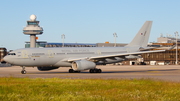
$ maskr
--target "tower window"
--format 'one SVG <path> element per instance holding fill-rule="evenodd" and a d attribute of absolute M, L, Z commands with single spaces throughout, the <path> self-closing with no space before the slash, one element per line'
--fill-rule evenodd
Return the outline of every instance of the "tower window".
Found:
<path fill-rule="evenodd" d="M 38 25 L 38 23 L 36 22 L 28 22 L 28 25 Z"/>

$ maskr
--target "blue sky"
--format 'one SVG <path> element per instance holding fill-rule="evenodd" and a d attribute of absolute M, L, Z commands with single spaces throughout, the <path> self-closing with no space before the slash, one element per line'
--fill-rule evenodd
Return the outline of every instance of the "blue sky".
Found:
<path fill-rule="evenodd" d="M 44 32 L 43 34 L 38 36 L 39 37 L 38 41 L 57 42 L 62 42 L 61 35 L 65 33 L 65 43 L 103 43 L 107 41 L 114 43 L 113 33 L 116 32 L 118 37 L 117 38 L 117 43 L 128 43 L 132 40 L 146 20 L 150 20 L 153 21 L 149 42 L 156 42 L 161 32 L 165 37 L 167 33 L 173 35 L 175 31 L 180 31 L 180 1 L 178 0 L 0 0 L 0 38 L 0 46 L 5 47 L 9 50 L 19 49 L 25 47 L 25 41 L 30 41 L 30 35 L 23 35 L 23 26 L 26 26 L 26 22 L 29 18 L 31 14 L 35 14 L 40 22 L 40 26 L 43 26 Z"/>

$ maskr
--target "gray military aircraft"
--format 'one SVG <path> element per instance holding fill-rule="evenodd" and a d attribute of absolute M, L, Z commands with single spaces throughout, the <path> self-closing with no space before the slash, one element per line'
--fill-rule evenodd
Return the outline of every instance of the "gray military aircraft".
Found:
<path fill-rule="evenodd" d="M 161 52 L 166 50 L 145 51 L 140 51 L 140 48 L 146 47 L 148 42 L 149 37 L 152 24 L 152 21 L 146 21 L 134 38 L 127 46 L 121 47 L 73 47 L 43 48 L 26 48 L 15 50 L 11 52 L 6 56 L 4 58 L 5 61 L 13 65 L 22 66 L 22 70 L 21 72 L 22 74 L 26 74 L 25 67 L 36 67 L 41 71 L 45 71 L 50 70 L 57 69 L 60 67 L 71 67 L 71 69 L 69 69 L 69 73 L 78 73 L 81 71 L 85 70 L 89 70 L 90 73 L 102 73 L 101 69 L 97 69 L 95 65 L 102 64 L 106 64 L 115 63 L 131 58 L 138 58 L 140 54 L 144 53 Z"/>

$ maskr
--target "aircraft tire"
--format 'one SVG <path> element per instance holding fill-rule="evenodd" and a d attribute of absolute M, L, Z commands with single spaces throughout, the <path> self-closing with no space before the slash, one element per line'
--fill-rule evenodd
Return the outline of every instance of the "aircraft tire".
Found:
<path fill-rule="evenodd" d="M 100 69 L 97 70 L 99 74 L 100 73 L 103 71 Z"/>
<path fill-rule="evenodd" d="M 101 73 L 103 71 L 100 69 L 90 69 L 89 72 L 92 73 Z"/>
<path fill-rule="evenodd" d="M 69 69 L 69 73 L 74 73 L 74 70 L 73 69 Z"/>
<path fill-rule="evenodd" d="M 26 74 L 26 70 L 22 70 L 21 72 L 22 74 Z"/>
<path fill-rule="evenodd" d="M 90 69 L 89 72 L 92 73 L 93 73 L 93 69 Z"/>
<path fill-rule="evenodd" d="M 97 69 L 93 69 L 93 73 L 97 73 Z"/>
<path fill-rule="evenodd" d="M 74 71 L 74 73 L 80 73 L 80 71 Z"/>

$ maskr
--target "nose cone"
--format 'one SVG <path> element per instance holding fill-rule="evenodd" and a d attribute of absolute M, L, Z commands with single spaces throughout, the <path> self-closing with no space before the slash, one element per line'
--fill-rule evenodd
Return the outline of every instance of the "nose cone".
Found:
<path fill-rule="evenodd" d="M 8 56 L 6 56 L 2 59 L 6 62 L 8 62 Z"/>
<path fill-rule="evenodd" d="M 7 57 L 6 55 L 3 59 L 3 60 L 7 62 Z"/>
<path fill-rule="evenodd" d="M 4 57 L 3 60 L 8 63 L 10 64 L 14 64 L 15 59 L 11 56 L 8 55 Z"/>

